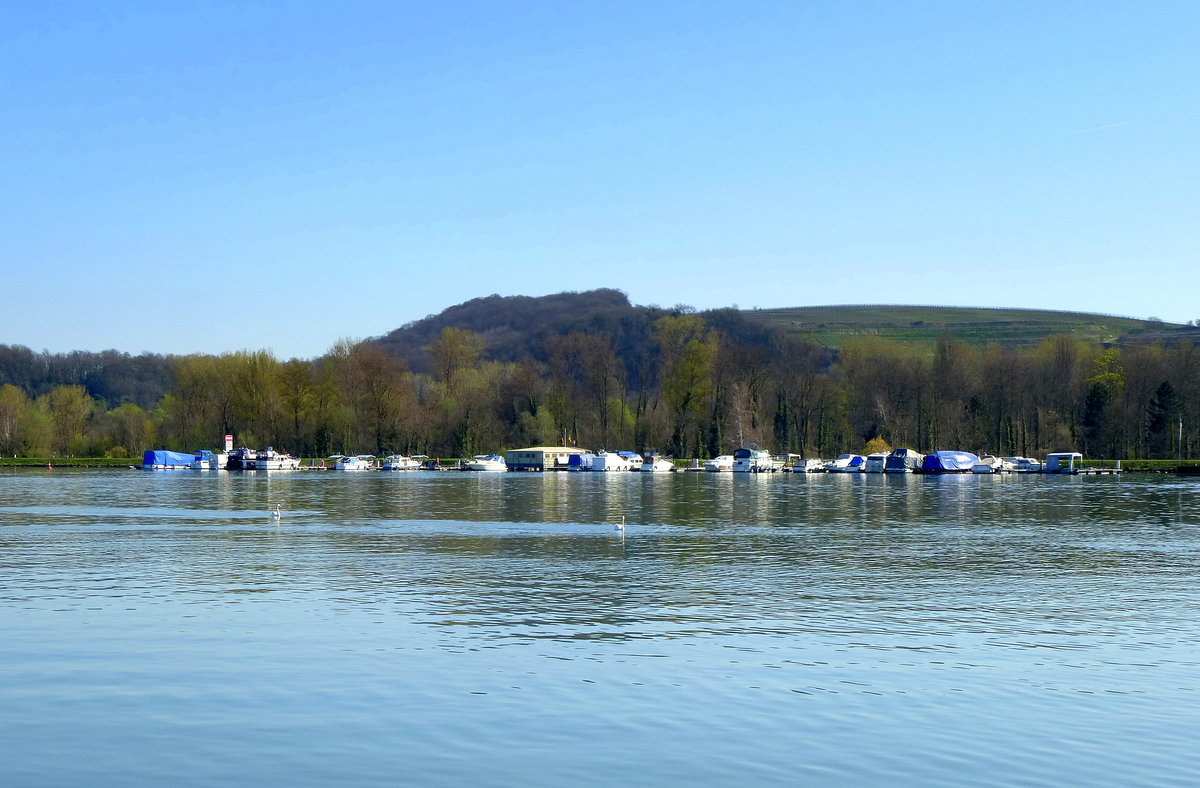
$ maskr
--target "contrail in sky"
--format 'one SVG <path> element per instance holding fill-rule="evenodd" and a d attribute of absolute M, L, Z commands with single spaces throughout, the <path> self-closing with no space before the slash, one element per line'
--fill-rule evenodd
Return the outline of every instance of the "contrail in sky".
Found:
<path fill-rule="evenodd" d="M 1130 125 L 1131 122 L 1120 122 L 1084 129 L 1066 134 L 1063 136 L 1074 136 L 1109 129 Z"/>

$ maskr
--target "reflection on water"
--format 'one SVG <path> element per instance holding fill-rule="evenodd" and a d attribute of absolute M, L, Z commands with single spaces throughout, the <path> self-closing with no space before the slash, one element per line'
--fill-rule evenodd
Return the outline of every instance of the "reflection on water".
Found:
<path fill-rule="evenodd" d="M 326 473 L 245 474 L 71 472 L 0 472 L 0 728 L 12 732 L 0 782 L 23 784 L 227 782 L 484 784 L 643 783 L 1195 783 L 1200 772 L 1190 741 L 1200 719 L 1197 482 L 1165 477 L 1090 478 L 866 475 Z"/>

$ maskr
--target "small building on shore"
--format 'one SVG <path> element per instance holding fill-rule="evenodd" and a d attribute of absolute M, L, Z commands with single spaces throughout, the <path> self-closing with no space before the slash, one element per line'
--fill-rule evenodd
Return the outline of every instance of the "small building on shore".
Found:
<path fill-rule="evenodd" d="M 1083 455 L 1078 452 L 1061 452 L 1047 454 L 1043 469 L 1043 473 L 1057 473 L 1076 474 L 1082 467 Z"/>
<path fill-rule="evenodd" d="M 505 453 L 505 460 L 509 470 L 518 471 L 533 471 L 566 470 L 571 456 L 585 454 L 586 450 L 578 448 L 558 446 L 559 447 L 533 447 L 510 450 Z"/>

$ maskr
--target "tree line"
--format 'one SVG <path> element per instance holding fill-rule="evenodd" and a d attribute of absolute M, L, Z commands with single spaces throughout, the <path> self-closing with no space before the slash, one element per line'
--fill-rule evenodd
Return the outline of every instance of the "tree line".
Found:
<path fill-rule="evenodd" d="M 136 456 L 149 447 L 186 451 L 217 446 L 224 434 L 235 434 L 239 445 L 275 448 L 303 456 L 368 453 L 464 456 L 529 445 L 568 444 L 592 448 L 656 450 L 681 458 L 716 456 L 746 442 L 811 457 L 890 446 L 1037 456 L 1053 450 L 1076 449 L 1093 458 L 1167 458 L 1197 456 L 1200 418 L 1200 351 L 1192 344 L 1104 347 L 1059 334 L 1030 347 L 976 346 L 943 337 L 931 350 L 868 336 L 847 341 L 834 353 L 812 340 L 776 334 L 763 341 L 742 341 L 711 317 L 679 309 L 665 310 L 649 324 L 642 353 L 624 354 L 610 332 L 577 330 L 542 336 L 537 354 L 503 362 L 490 356 L 482 334 L 447 324 L 424 348 L 427 371 L 416 372 L 378 341 L 339 341 L 320 359 L 279 361 L 268 351 L 166 357 L 164 393 L 152 404 L 106 400 L 80 384 L 60 384 L 38 391 L 11 382 L 0 386 L 0 452 L 7 456 Z"/>

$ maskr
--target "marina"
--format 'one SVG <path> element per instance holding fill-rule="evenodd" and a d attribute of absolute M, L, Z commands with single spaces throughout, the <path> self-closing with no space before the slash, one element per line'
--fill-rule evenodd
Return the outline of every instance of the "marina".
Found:
<path fill-rule="evenodd" d="M 790 454 L 777 457 L 751 443 L 730 454 L 703 461 L 693 459 L 683 466 L 652 452 L 644 455 L 629 451 L 602 451 L 595 453 L 573 447 L 543 447 L 480 455 L 443 464 L 440 459 L 392 454 L 381 460 L 374 455 L 332 455 L 327 460 L 304 462 L 270 447 L 265 451 L 242 448 L 218 454 L 203 449 L 192 454 L 165 450 L 146 450 L 140 470 L 154 471 L 211 470 L 247 471 L 312 470 L 359 471 L 523 471 L 650 472 L 661 473 L 695 471 L 750 473 L 910 473 L 922 475 L 957 474 L 993 475 L 1000 474 L 1109 475 L 1122 473 L 1120 460 L 1109 466 L 1083 465 L 1083 455 L 1077 452 L 1050 453 L 1043 461 L 1022 457 L 998 457 L 958 451 L 936 451 L 924 456 L 908 448 L 866 455 L 843 454 L 830 461 Z"/>

